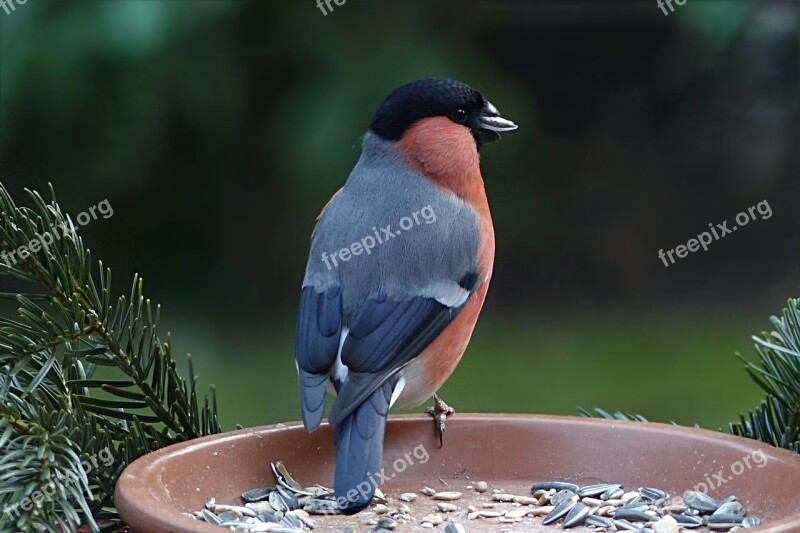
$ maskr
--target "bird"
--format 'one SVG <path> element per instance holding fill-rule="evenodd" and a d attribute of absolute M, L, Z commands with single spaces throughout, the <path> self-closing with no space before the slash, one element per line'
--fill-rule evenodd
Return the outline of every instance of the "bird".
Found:
<path fill-rule="evenodd" d="M 323 420 L 329 390 L 336 396 L 327 418 L 333 427 L 336 452 L 334 491 L 339 512 L 350 516 L 369 506 L 378 485 L 374 475 L 381 470 L 384 434 L 390 406 L 417 406 L 434 396 L 433 415 L 441 446 L 447 416 L 454 412 L 436 393 L 452 373 L 466 349 L 482 307 L 491 278 L 495 251 L 494 230 L 480 167 L 480 150 L 484 145 L 499 140 L 500 133 L 518 129 L 515 123 L 505 118 L 479 91 L 462 82 L 446 78 L 428 78 L 404 84 L 389 93 L 375 111 L 363 140 L 360 157 L 344 185 L 322 209 L 312 233 L 309 255 L 302 284 L 296 330 L 295 353 L 303 424 L 308 432 L 317 429 Z"/>

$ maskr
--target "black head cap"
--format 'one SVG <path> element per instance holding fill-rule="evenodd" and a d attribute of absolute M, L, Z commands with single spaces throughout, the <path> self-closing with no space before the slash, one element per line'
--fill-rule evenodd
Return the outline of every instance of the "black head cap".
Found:
<path fill-rule="evenodd" d="M 400 140 L 408 129 L 415 123 L 424 118 L 439 116 L 445 116 L 458 123 L 469 127 L 479 145 L 499 139 L 498 131 L 509 131 L 517 128 L 513 123 L 501 118 L 495 107 L 476 90 L 462 82 L 445 78 L 429 78 L 406 84 L 396 89 L 386 97 L 372 118 L 370 130 L 386 140 L 395 141 Z"/>

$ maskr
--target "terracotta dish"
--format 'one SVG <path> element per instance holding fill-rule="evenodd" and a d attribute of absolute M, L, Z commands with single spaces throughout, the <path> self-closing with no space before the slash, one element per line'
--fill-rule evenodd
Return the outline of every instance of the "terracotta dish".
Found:
<path fill-rule="evenodd" d="M 462 491 L 464 498 L 456 503 L 462 507 L 486 497 L 466 487 L 482 479 L 492 488 L 501 488 L 512 494 L 527 495 L 533 481 L 569 481 L 581 485 L 599 482 L 621 483 L 627 491 L 648 485 L 679 495 L 701 483 L 711 484 L 707 493 L 718 499 L 735 494 L 751 515 L 764 519 L 764 525 L 751 531 L 800 532 L 800 455 L 750 440 L 712 431 L 659 424 L 534 415 L 456 414 L 448 419 L 444 448 L 439 448 L 431 418 L 419 415 L 391 416 L 385 439 L 384 464 L 387 479 L 382 487 L 387 496 L 396 498 L 403 492 L 418 492 L 426 485 L 440 491 Z M 240 504 L 242 491 L 276 484 L 269 463 L 282 460 L 291 474 L 305 487 L 316 483 L 331 486 L 334 466 L 333 430 L 328 425 L 309 435 L 298 422 L 242 430 L 174 445 L 138 459 L 123 472 L 116 489 L 116 506 L 123 519 L 138 533 L 185 532 L 220 533 L 224 529 L 193 520 L 180 513 L 201 510 L 208 499 L 214 496 L 219 503 Z M 370 529 L 354 517 L 319 517 L 320 531 L 353 524 L 358 531 Z M 482 519 L 463 521 L 467 531 L 497 531 L 510 525 Z M 540 519 L 527 519 L 510 529 L 560 532 L 557 526 L 539 526 Z M 422 494 L 417 501 L 429 514 L 436 506 Z M 420 530 L 420 523 L 400 525 L 396 531 Z"/>

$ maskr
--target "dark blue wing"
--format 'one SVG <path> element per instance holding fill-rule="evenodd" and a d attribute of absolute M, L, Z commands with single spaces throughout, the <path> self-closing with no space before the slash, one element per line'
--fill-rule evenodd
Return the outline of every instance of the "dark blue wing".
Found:
<path fill-rule="evenodd" d="M 331 425 L 337 425 L 363 402 L 389 378 L 420 353 L 454 320 L 468 300 L 458 307 L 449 307 L 432 298 L 418 296 L 400 300 L 378 294 L 367 300 L 361 307 L 351 325 L 341 353 L 342 363 L 348 367 L 347 378 L 342 386 L 329 416 Z M 478 275 L 469 273 L 459 284 L 472 295 L 477 287 Z"/>
<path fill-rule="evenodd" d="M 302 289 L 296 334 L 296 355 L 303 422 L 308 431 L 318 428 L 324 414 L 328 378 L 329 372 L 337 357 L 342 328 L 342 301 L 340 287 L 334 287 L 319 293 L 314 287 L 309 286 Z"/>

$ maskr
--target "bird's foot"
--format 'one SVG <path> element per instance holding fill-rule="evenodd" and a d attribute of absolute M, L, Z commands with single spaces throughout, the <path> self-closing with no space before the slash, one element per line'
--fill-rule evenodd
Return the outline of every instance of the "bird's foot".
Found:
<path fill-rule="evenodd" d="M 427 408 L 425 412 L 433 417 L 434 423 L 439 437 L 440 447 L 443 446 L 443 438 L 446 427 L 446 420 L 447 416 L 454 414 L 455 410 L 443 401 L 439 396 L 435 394 L 433 395 L 434 401 L 434 406 Z"/>

